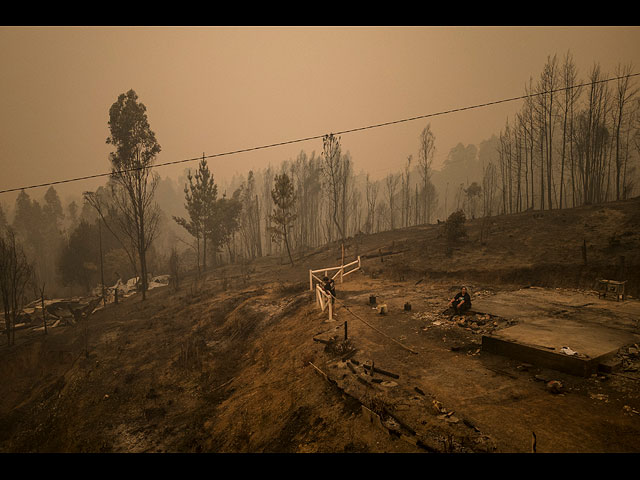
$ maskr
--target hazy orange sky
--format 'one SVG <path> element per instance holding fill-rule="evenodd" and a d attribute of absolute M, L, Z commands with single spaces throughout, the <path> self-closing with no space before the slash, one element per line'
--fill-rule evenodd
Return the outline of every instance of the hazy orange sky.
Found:
<path fill-rule="evenodd" d="M 523 95 L 530 76 L 536 82 L 549 55 L 564 56 L 570 49 L 583 82 L 596 61 L 610 77 L 618 63 L 632 64 L 634 74 L 640 67 L 640 27 L 150 27 L 15 27 L 0 27 L 0 191 L 109 171 L 108 111 L 119 95 L 133 88 L 147 108 L 149 122 L 162 149 L 156 161 L 160 163 L 266 145 L 470 106 Z M 417 158 L 419 133 L 429 122 L 436 138 L 436 166 L 458 142 L 476 144 L 500 132 L 508 118 L 521 108 L 521 100 L 503 104 L 342 135 L 343 150 L 351 152 L 357 172 L 364 169 L 377 179 L 403 167 L 409 154 Z M 217 180 L 296 157 L 300 151 L 322 153 L 321 139 L 208 160 Z M 55 186 L 65 203 L 69 195 L 104 184 L 106 178 Z M 158 174 L 175 178 L 187 167 L 197 167 L 197 162 L 158 168 Z M 0 194 L 0 204 L 12 207 L 16 193 Z M 32 197 L 41 198 L 47 188 L 28 190 Z"/>

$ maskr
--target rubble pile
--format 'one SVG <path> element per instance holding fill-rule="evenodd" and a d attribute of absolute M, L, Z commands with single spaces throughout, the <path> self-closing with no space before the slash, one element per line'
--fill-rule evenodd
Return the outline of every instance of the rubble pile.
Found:
<path fill-rule="evenodd" d="M 140 277 L 132 277 L 126 282 L 122 282 L 121 278 L 112 286 L 104 286 L 104 293 L 108 303 L 112 303 L 115 299 L 116 291 L 119 298 L 127 298 L 139 292 L 141 288 Z M 148 290 L 169 285 L 170 275 L 161 275 L 153 277 L 149 275 L 147 285 Z M 93 289 L 92 293 L 94 296 L 98 296 L 102 295 L 103 285 L 98 285 Z"/>
<path fill-rule="evenodd" d="M 487 314 L 477 313 L 473 312 L 461 315 L 451 315 L 445 312 L 441 313 L 425 312 L 417 312 L 412 315 L 413 319 L 423 321 L 427 324 L 422 328 L 425 330 L 436 325 L 443 328 L 451 328 L 456 327 L 463 328 L 473 333 L 482 334 L 490 333 L 498 329 L 515 324 L 516 322 Z"/>
<path fill-rule="evenodd" d="M 37 299 L 26 305 L 19 313 L 14 328 L 18 330 L 28 328 L 43 329 L 43 303 L 46 314 L 47 328 L 54 328 L 60 325 L 74 325 L 81 319 L 104 307 L 103 300 L 103 285 L 98 285 L 91 291 L 91 295 L 84 297 L 74 297 L 62 299 Z M 134 277 L 123 283 L 120 279 L 111 287 L 104 287 L 104 296 L 107 303 L 114 303 L 117 290 L 119 299 L 130 297 L 139 291 L 139 277 Z M 148 290 L 169 285 L 170 275 L 161 275 L 153 277 L 149 276 Z M 0 330 L 5 328 L 4 322 L 0 322 Z"/>
<path fill-rule="evenodd" d="M 44 309 L 46 313 L 47 327 L 53 328 L 62 325 L 76 324 L 80 319 L 89 315 L 99 308 L 99 304 L 103 301 L 101 296 L 93 296 L 84 298 L 76 297 L 69 299 L 53 299 L 44 301 Z M 29 304 L 20 312 L 15 326 L 16 330 L 33 327 L 40 329 L 44 328 L 42 324 L 43 320 L 42 304 L 42 300 L 35 300 Z"/>
<path fill-rule="evenodd" d="M 617 355 L 621 360 L 621 369 L 623 372 L 640 374 L 640 347 L 638 344 L 634 344 L 621 348 Z"/>

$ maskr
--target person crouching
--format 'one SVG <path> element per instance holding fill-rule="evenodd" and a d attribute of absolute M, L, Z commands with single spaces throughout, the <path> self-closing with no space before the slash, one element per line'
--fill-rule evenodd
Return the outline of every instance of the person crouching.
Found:
<path fill-rule="evenodd" d="M 462 315 L 471 308 L 471 300 L 466 287 L 462 287 L 460 292 L 455 295 L 449 302 L 449 306 L 453 311 L 455 315 Z"/>

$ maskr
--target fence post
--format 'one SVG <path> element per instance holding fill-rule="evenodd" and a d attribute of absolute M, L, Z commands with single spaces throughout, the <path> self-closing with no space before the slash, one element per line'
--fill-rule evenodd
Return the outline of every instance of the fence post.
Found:
<path fill-rule="evenodd" d="M 342 257 L 340 275 L 340 283 L 343 283 L 344 264 L 344 243 L 342 243 Z"/>

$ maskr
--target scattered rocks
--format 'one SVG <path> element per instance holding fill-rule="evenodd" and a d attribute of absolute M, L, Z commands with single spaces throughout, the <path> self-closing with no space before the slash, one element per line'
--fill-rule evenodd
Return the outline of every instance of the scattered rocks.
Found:
<path fill-rule="evenodd" d="M 447 422 L 447 423 L 456 424 L 460 422 L 460 421 L 457 417 L 453 416 L 453 412 L 448 412 L 447 414 L 443 414 L 438 416 L 438 418 Z"/>
<path fill-rule="evenodd" d="M 606 403 L 608 403 L 608 396 L 604 394 L 601 394 L 589 393 L 590 398 L 598 400 L 603 401 Z"/>
<path fill-rule="evenodd" d="M 394 387 L 398 385 L 396 382 L 392 381 L 384 380 L 386 381 L 383 381 L 379 384 L 383 387 L 390 388 Z"/>
<path fill-rule="evenodd" d="M 622 371 L 627 372 L 636 372 L 640 370 L 640 348 L 637 344 L 633 344 L 619 350 L 617 357 L 620 361 L 620 366 L 622 367 Z"/>
<path fill-rule="evenodd" d="M 489 333 L 496 329 L 499 325 L 498 320 L 493 320 L 490 314 L 476 314 L 452 315 L 446 311 L 441 313 L 425 312 L 417 312 L 412 314 L 412 318 L 428 323 L 421 330 L 426 331 L 431 327 L 438 326 L 446 329 L 456 327 L 462 328 L 474 334 L 478 334 Z"/>
<path fill-rule="evenodd" d="M 416 312 L 411 315 L 413 319 L 424 321 L 434 322 L 434 323 L 440 319 L 440 318 L 439 314 L 435 313 L 427 312 Z"/>
<path fill-rule="evenodd" d="M 473 295 L 477 297 L 494 295 L 495 293 L 488 290 L 480 290 L 476 292 Z"/>
<path fill-rule="evenodd" d="M 559 394 L 564 392 L 564 386 L 561 382 L 556 380 L 552 380 L 552 381 L 547 382 L 546 387 L 547 391 L 554 394 Z"/>

